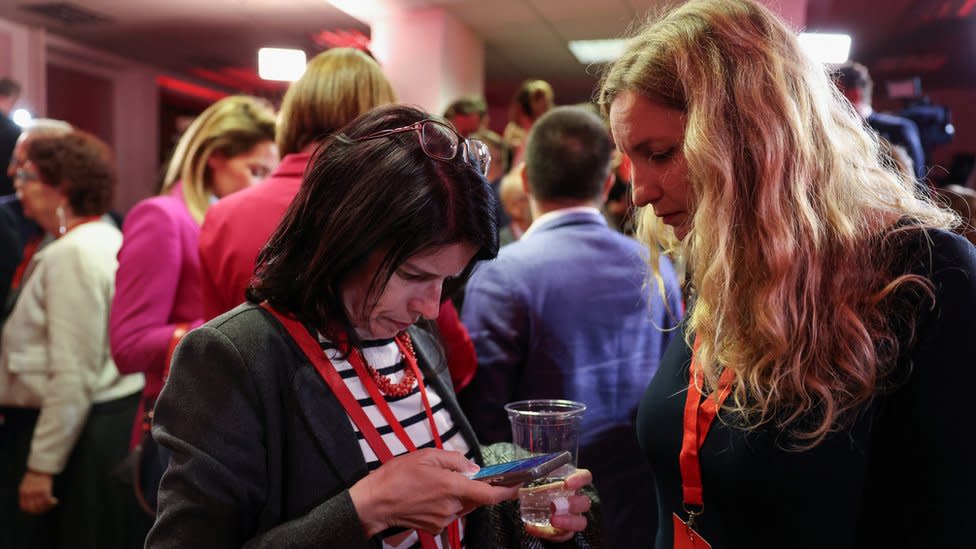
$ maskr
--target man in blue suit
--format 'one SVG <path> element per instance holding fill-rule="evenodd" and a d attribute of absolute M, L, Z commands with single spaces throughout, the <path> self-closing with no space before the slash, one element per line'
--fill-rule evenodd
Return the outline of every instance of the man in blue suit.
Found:
<path fill-rule="evenodd" d="M 862 63 L 848 62 L 835 69 L 834 78 L 837 86 L 853 105 L 869 126 L 890 143 L 903 148 L 912 161 L 914 173 L 922 188 L 926 189 L 924 182 L 927 172 L 924 153 L 918 128 L 914 121 L 897 115 L 875 111 L 872 106 L 873 82 L 867 69 Z"/>
<path fill-rule="evenodd" d="M 602 505 L 604 534 L 609 548 L 647 547 L 656 531 L 656 506 L 653 476 L 636 442 L 634 421 L 638 404 L 671 337 L 681 337 L 674 329 L 682 313 L 681 298 L 673 267 L 666 258 L 657 265 L 667 299 L 660 297 L 656 284 L 645 285 L 647 272 L 646 251 L 638 242 L 611 229 L 596 206 L 603 203 L 612 180 L 610 167 L 612 144 L 600 118 L 581 108 L 561 107 L 549 111 L 535 123 L 528 138 L 523 176 L 534 220 L 522 239 L 503 248 L 496 260 L 480 265 L 467 284 L 462 320 L 473 339 L 478 357 L 478 370 L 470 386 L 460 394 L 462 406 L 483 443 L 512 439 L 504 405 L 508 401 L 537 398 L 572 399 L 588 405 L 582 422 L 579 465 L 592 469 Z"/>

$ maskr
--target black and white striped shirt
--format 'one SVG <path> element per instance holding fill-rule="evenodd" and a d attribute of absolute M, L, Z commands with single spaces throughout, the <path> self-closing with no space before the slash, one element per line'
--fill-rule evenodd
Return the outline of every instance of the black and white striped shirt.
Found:
<path fill-rule="evenodd" d="M 342 354 L 334 344 L 319 334 L 318 339 L 326 355 L 342 378 L 353 396 L 382 437 L 383 441 L 394 456 L 405 454 L 407 450 L 382 415 L 350 363 L 342 358 Z M 435 441 L 432 435 L 418 383 L 408 395 L 401 397 L 384 396 L 391 410 L 417 449 L 436 447 Z M 362 351 L 365 362 L 396 384 L 403 378 L 407 364 L 394 339 L 364 341 Z M 445 449 L 462 453 L 470 460 L 474 461 L 474 453 L 464 439 L 439 395 L 425 380 L 424 384 L 437 429 Z M 365 461 L 370 472 L 378 468 L 381 464 L 373 449 L 350 417 L 350 422 L 356 435 Z M 399 543 L 384 540 L 384 547 L 394 549 L 421 548 L 415 531 L 401 541 L 402 535 L 395 532 L 388 536 Z M 449 548 L 446 533 L 436 538 L 439 547 Z"/>

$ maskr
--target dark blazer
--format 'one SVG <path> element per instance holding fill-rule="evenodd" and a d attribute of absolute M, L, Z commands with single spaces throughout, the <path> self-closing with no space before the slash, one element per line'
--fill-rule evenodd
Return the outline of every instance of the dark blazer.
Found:
<path fill-rule="evenodd" d="M 918 128 L 914 121 L 900 116 L 886 113 L 872 112 L 867 119 L 868 124 L 883 137 L 893 144 L 904 147 L 909 156 L 912 160 L 916 178 L 920 181 L 924 181 L 927 171 L 924 151 L 922 147 Z"/>
<path fill-rule="evenodd" d="M 346 412 L 288 333 L 268 312 L 253 304 L 244 304 L 189 333 L 177 347 L 170 376 L 155 408 L 154 438 L 173 453 L 161 482 L 157 520 L 147 539 L 146 548 L 190 547 L 359 548 L 381 546 L 377 540 L 367 540 L 347 490 L 368 472 Z M 409 329 L 424 376 L 442 400 L 481 464 L 477 440 L 456 402 L 437 341 L 428 333 L 415 327 Z"/>
<path fill-rule="evenodd" d="M 14 192 L 13 181 L 11 177 L 7 175 L 7 167 L 9 164 L 18 139 L 22 129 L 6 115 L 0 113 L 0 195 L 8 195 Z"/>

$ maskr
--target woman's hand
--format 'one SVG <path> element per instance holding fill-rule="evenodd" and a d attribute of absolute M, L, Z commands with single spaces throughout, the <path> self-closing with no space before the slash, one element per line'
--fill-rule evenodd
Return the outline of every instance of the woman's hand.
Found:
<path fill-rule="evenodd" d="M 517 497 L 518 487 L 499 487 L 468 479 L 463 473 L 477 472 L 478 466 L 468 461 L 461 453 L 435 449 L 425 449 L 396 457 L 353 485 L 349 492 L 368 538 L 393 526 L 422 530 L 434 534 L 441 532 L 453 521 L 480 506 L 497 503 Z"/>
<path fill-rule="evenodd" d="M 19 488 L 19 503 L 20 507 L 24 512 L 37 515 L 45 513 L 55 506 L 59 501 L 52 496 L 53 476 L 49 474 L 31 471 L 26 471 Z"/>
<path fill-rule="evenodd" d="M 575 495 L 565 498 L 559 498 L 566 500 L 553 505 L 556 507 L 550 517 L 550 527 L 542 527 L 525 524 L 525 530 L 530 535 L 553 542 L 561 542 L 569 540 L 577 532 L 585 530 L 587 523 L 587 518 L 582 514 L 590 510 L 591 500 L 586 495 Z M 568 491 L 577 491 L 592 482 L 592 475 L 590 471 L 585 469 L 579 469 L 565 479 L 564 489 Z"/>

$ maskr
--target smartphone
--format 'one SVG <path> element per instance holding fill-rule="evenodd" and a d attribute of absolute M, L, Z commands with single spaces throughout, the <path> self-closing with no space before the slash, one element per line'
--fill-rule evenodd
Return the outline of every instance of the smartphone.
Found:
<path fill-rule="evenodd" d="M 504 463 L 484 467 L 469 478 L 473 480 L 478 480 L 499 486 L 514 486 L 526 483 L 543 477 L 554 470 L 571 462 L 571 452 L 565 451 L 561 452 L 539 455 Z"/>

